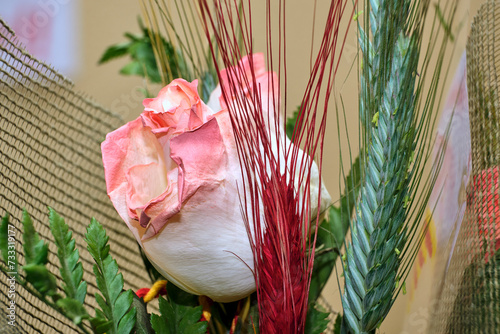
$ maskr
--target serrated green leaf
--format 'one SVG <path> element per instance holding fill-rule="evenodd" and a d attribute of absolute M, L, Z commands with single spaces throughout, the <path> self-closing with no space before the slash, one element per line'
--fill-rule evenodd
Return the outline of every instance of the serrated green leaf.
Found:
<path fill-rule="evenodd" d="M 72 233 L 62 217 L 61 217 L 51 208 L 49 208 L 49 216 L 50 228 L 54 238 L 57 249 L 57 253 L 60 263 L 60 272 L 63 282 L 64 282 L 63 289 L 67 297 L 75 299 L 83 304 L 86 294 L 87 283 L 82 282 L 83 274 L 83 268 L 81 263 L 79 260 L 79 253 L 75 246 L 75 241 L 72 237 Z"/>
<path fill-rule="evenodd" d="M 48 259 L 48 244 L 44 243 L 44 241 L 40 239 L 38 234 L 35 230 L 32 220 L 30 216 L 25 209 L 23 213 L 22 221 L 24 229 L 23 238 L 23 244 L 25 255 L 26 265 L 32 264 L 39 265 L 43 265 L 47 263 Z"/>
<path fill-rule="evenodd" d="M 76 325 L 80 324 L 83 319 L 88 319 L 89 316 L 85 308 L 81 302 L 72 298 L 64 298 L 60 299 L 56 302 L 57 306 L 61 308 L 66 316 L 68 316 Z"/>
<path fill-rule="evenodd" d="M 115 307 L 113 311 L 113 317 L 116 319 L 121 319 L 125 314 L 130 307 L 132 303 L 133 295 L 132 297 L 132 293 L 131 289 L 120 294 L 115 303 Z"/>
<path fill-rule="evenodd" d="M 97 262 L 102 262 L 109 253 L 109 247 L 107 243 L 109 239 L 104 229 L 96 219 L 92 218 L 91 223 L 87 229 L 86 237 L 85 241 L 87 242 L 87 248 L 93 258 Z"/>
<path fill-rule="evenodd" d="M 107 320 L 103 315 L 99 317 L 91 318 L 90 320 L 93 330 L 94 334 L 102 334 L 106 333 L 112 328 L 113 324 L 113 322 Z M 96 310 L 96 314 L 97 312 L 99 310 Z"/>
<path fill-rule="evenodd" d="M 101 309 L 103 314 L 106 319 L 111 319 L 112 317 L 112 313 L 110 305 L 108 305 L 105 299 L 100 293 L 96 293 L 95 296 L 96 301 L 99 306 Z"/>
<path fill-rule="evenodd" d="M 136 321 L 136 309 L 132 309 L 124 315 L 120 321 L 117 333 L 123 334 L 127 334 L 131 333 L 134 328 Z"/>
<path fill-rule="evenodd" d="M 304 333 L 307 334 L 320 334 L 326 331 L 329 321 L 328 319 L 329 313 L 323 312 L 319 310 L 315 307 L 312 304 L 309 308 L 306 319 L 306 323 Z"/>
<path fill-rule="evenodd" d="M 190 294 L 180 292 L 179 289 L 169 282 L 167 285 L 167 293 L 169 297 L 168 301 L 160 297 L 159 303 L 161 316 L 151 315 L 151 324 L 156 333 L 174 334 L 175 333 L 205 333 L 208 325 L 206 322 L 200 322 L 202 314 L 202 306 L 191 306 L 193 302 Z"/>
<path fill-rule="evenodd" d="M 186 334 L 205 334 L 207 330 L 208 324 L 206 321 L 202 321 L 204 322 L 199 322 L 191 325 L 185 329 L 183 333 Z"/>
<path fill-rule="evenodd" d="M 188 328 L 191 324 L 196 323 L 201 319 L 202 313 L 202 306 L 198 306 L 198 307 L 191 308 L 187 307 L 184 311 L 184 314 L 181 321 L 180 320 L 179 327 L 182 328 Z"/>
<path fill-rule="evenodd" d="M 136 319 L 135 309 L 131 309 L 132 301 L 132 290 L 122 292 L 123 288 L 123 277 L 116 262 L 109 253 L 108 237 L 102 225 L 93 218 L 87 230 L 86 237 L 87 247 L 95 262 L 93 270 L 96 277 L 96 282 L 100 293 L 95 293 L 96 300 L 102 311 L 96 310 L 96 317 L 92 319 L 94 328 L 99 331 L 105 327 L 108 334 L 115 334 L 129 332 L 133 329 Z M 101 318 L 105 318 L 108 322 L 104 322 Z M 94 326 L 94 323 L 98 324 Z"/>
<path fill-rule="evenodd" d="M 151 317 L 151 325 L 156 334 L 170 334 L 171 332 L 169 331 L 167 323 L 163 318 L 156 314 L 152 314 Z"/>
<path fill-rule="evenodd" d="M 79 286 L 76 294 L 75 299 L 82 302 L 84 301 L 87 293 L 87 282 L 83 281 Z"/>
<path fill-rule="evenodd" d="M 32 285 L 38 291 L 43 295 L 52 296 L 57 293 L 57 287 L 56 280 L 54 276 L 44 265 L 36 264 L 29 264 L 23 267 L 23 269 L 26 273 L 26 281 Z"/>

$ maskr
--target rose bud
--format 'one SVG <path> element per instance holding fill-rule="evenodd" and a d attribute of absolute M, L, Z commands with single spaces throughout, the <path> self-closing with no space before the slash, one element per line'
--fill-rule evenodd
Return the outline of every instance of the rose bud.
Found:
<path fill-rule="evenodd" d="M 161 90 L 156 98 L 144 100 L 144 111 L 137 119 L 108 134 L 102 145 L 103 160 L 108 194 L 116 210 L 129 227 L 150 261 L 164 277 L 184 290 L 197 295 L 205 295 L 218 302 L 228 302 L 241 299 L 254 291 L 253 257 L 243 216 L 239 191 L 243 190 L 240 165 L 229 114 L 227 109 L 215 112 L 201 101 L 197 91 L 197 81 L 190 83 L 182 79 L 176 79 Z M 324 202 L 329 202 L 328 193 L 324 190 Z M 311 206 L 316 208 L 317 204 L 312 201 Z M 318 180 L 314 186 L 317 192 Z"/>

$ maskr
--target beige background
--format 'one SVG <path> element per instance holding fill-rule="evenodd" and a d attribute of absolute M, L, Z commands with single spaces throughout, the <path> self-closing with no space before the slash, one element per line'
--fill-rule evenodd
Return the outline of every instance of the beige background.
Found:
<path fill-rule="evenodd" d="M 82 62 L 78 74 L 71 78 L 76 83 L 77 89 L 85 92 L 103 105 L 121 114 L 126 121 L 136 118 L 142 110 L 141 106 L 142 95 L 136 90 L 145 84 L 140 78 L 120 76 L 118 71 L 128 61 L 124 59 L 99 66 L 97 62 L 106 47 L 112 44 L 124 41 L 123 32 L 138 32 L 137 18 L 141 14 L 139 1 L 133 0 L 82 1 L 78 3 L 81 16 L 79 23 L 81 39 Z M 289 106 L 294 107 L 299 104 L 308 74 L 309 66 L 309 57 L 313 16 L 312 1 L 290 0 L 287 14 L 289 43 L 289 80 Z M 357 93 L 356 64 L 350 76 L 348 76 L 349 70 L 354 61 L 356 53 L 356 44 L 355 29 L 352 29 L 347 38 L 343 61 L 337 79 L 337 102 L 342 96 L 348 117 L 349 132 L 356 146 L 357 130 L 356 118 L 357 112 Z M 335 118 L 330 116 L 325 155 L 324 174 L 325 182 L 334 199 L 339 198 L 339 145 L 337 137 Z M 463 26 L 457 41 L 456 51 L 448 58 L 453 72 L 465 47 L 465 39 L 472 16 L 477 10 L 482 1 L 476 0 L 460 0 L 460 8 L 456 18 Z M 381 329 L 381 333 L 401 333 L 406 312 L 406 299 L 404 295 L 395 305 Z M 335 310 L 340 310 L 339 293 L 334 276 L 324 294 Z M 318 14 L 316 18 L 316 41 L 318 40 L 322 19 L 327 7 L 327 1 L 318 1 Z M 264 26 L 255 24 L 256 51 L 265 51 L 263 40 L 257 36 L 263 36 Z M 342 151 L 347 152 L 344 139 Z M 160 87 L 153 87 L 152 90 L 156 92 Z M 332 102 L 332 116 L 335 110 Z M 339 136 L 345 139 L 345 133 Z"/>

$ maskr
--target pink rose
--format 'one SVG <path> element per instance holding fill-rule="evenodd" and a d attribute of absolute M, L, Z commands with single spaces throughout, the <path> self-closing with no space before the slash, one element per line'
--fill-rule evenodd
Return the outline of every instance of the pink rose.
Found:
<path fill-rule="evenodd" d="M 190 293 L 207 296 L 216 301 L 227 302 L 241 299 L 254 291 L 253 256 L 242 214 L 239 190 L 243 189 L 240 165 L 228 110 L 221 107 L 220 87 L 213 94 L 211 100 L 216 109 L 212 109 L 202 102 L 197 92 L 197 82 L 190 83 L 182 79 L 177 79 L 161 90 L 157 98 L 144 100 L 144 111 L 139 118 L 108 134 L 102 145 L 103 160 L 108 194 L 116 209 L 144 250 L 149 259 L 167 279 Z M 262 60 L 254 69 L 266 91 L 262 95 L 266 100 L 270 94 L 267 87 L 269 73 L 265 71 L 263 56 L 259 55 Z M 311 185 L 311 194 L 315 188 L 317 198 L 318 182 L 316 178 Z M 329 201 L 327 190 L 322 196 L 325 203 Z M 245 95 L 247 88 L 241 87 L 241 93 Z M 315 208 L 317 203 L 313 200 L 311 204 Z"/>
<path fill-rule="evenodd" d="M 108 135 L 102 146 L 107 192 L 117 211 L 133 233 L 148 257 L 162 275 L 183 289 L 194 294 L 206 295 L 215 300 L 225 302 L 241 299 L 255 290 L 254 277 L 249 267 L 253 267 L 253 259 L 244 223 L 241 218 L 240 203 L 236 186 L 241 179 L 240 166 L 227 110 L 215 113 L 202 102 L 197 92 L 197 82 L 189 83 L 179 78 L 161 90 L 157 98 L 144 100 L 145 109 L 141 116 Z"/>

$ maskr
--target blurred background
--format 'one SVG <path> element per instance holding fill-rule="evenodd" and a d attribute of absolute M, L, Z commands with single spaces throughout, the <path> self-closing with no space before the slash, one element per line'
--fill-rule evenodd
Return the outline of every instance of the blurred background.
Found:
<path fill-rule="evenodd" d="M 119 71 L 130 59 L 124 58 L 98 66 L 98 61 L 108 46 L 125 41 L 124 32 L 139 33 L 138 18 L 142 14 L 139 0 L 118 0 L 96 1 L 70 0 L 0 0 L 0 15 L 15 31 L 19 39 L 34 56 L 50 64 L 74 82 L 77 89 L 112 111 L 120 114 L 125 122 L 134 119 L 141 113 L 143 95 L 141 88 L 146 87 L 154 95 L 162 87 L 149 85 L 142 78 L 120 75 Z M 308 77 L 310 65 L 311 41 L 318 43 L 329 1 L 318 0 L 314 11 L 314 1 L 290 0 L 287 7 L 288 65 L 288 113 L 292 112 L 300 102 Z M 332 117 L 336 106 L 343 102 L 347 118 L 348 130 L 354 150 L 357 150 L 357 94 L 358 90 L 356 57 L 357 53 L 356 30 L 354 24 L 347 37 L 336 83 L 335 98 L 331 103 Z M 429 319 L 429 297 L 424 291 L 430 291 L 432 282 L 424 267 L 422 271 L 418 294 L 401 295 L 381 329 L 381 333 L 419 333 L 424 330 Z M 340 151 L 348 153 L 344 133 L 337 135 L 335 116 L 330 118 L 327 132 L 324 171 L 324 181 L 334 200 L 339 198 L 341 190 L 339 157 Z M 483 0 L 459 0 L 459 9 L 456 15 L 456 44 L 449 54 L 446 65 L 450 65 L 449 82 L 464 50 L 471 21 Z M 265 32 L 264 15 L 254 15 L 255 52 L 265 52 Z M 333 275 L 324 293 L 327 302 L 335 312 L 341 311 L 337 278 Z M 261 3 L 254 0 L 256 13 L 262 13 Z M 448 1 L 441 1 L 442 6 Z"/>

